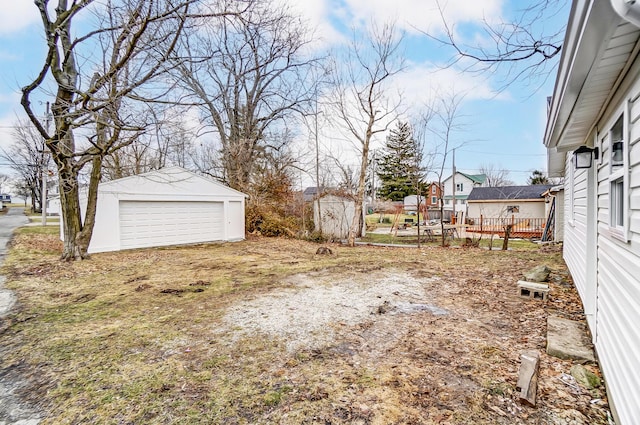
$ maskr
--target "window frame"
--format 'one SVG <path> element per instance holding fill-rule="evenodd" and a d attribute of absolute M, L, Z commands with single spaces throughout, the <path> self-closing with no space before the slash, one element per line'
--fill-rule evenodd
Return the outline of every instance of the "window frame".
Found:
<path fill-rule="evenodd" d="M 575 190 L 574 173 L 575 175 L 573 160 L 573 152 L 571 152 L 567 157 L 569 172 L 569 186 L 570 190 L 568 190 L 569 198 L 569 214 L 568 221 L 569 225 L 574 226 L 575 224 L 575 204 L 574 200 L 575 196 Z"/>
<path fill-rule="evenodd" d="M 630 115 L 630 104 L 631 100 L 627 99 L 621 109 L 614 115 L 615 120 L 609 127 L 607 134 L 607 154 L 609 175 L 607 180 L 609 192 L 608 213 L 608 224 L 610 235 L 614 238 L 626 243 L 629 242 L 629 171 Z M 617 142 L 622 142 L 622 161 L 613 163 L 613 144 Z M 614 128 L 621 119 L 622 127 L 622 139 L 614 141 L 612 133 Z"/>

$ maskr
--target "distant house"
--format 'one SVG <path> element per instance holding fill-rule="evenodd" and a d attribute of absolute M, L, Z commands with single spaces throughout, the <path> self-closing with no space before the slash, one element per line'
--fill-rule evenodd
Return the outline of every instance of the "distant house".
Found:
<path fill-rule="evenodd" d="M 564 190 L 556 195 L 564 200 L 564 230 L 563 255 L 581 299 L 606 384 L 609 401 L 616 425 L 640 424 L 640 224 L 640 18 L 640 2 L 621 0 L 574 0 L 571 10 L 552 99 L 549 105 L 544 140 L 548 155 L 548 170 L 550 177 L 564 177 Z"/>
<path fill-rule="evenodd" d="M 321 186 L 322 187 L 307 187 L 303 192 L 303 198 L 304 202 L 310 202 L 315 200 L 329 189 L 326 188 Z"/>
<path fill-rule="evenodd" d="M 46 210 L 47 214 L 52 215 L 61 215 L 61 205 L 60 196 L 52 196 L 54 197 L 49 197 L 47 200 L 47 205 Z"/>
<path fill-rule="evenodd" d="M 486 187 L 474 187 L 467 198 L 468 210 L 468 217 L 473 218 L 478 218 L 481 216 L 488 218 L 500 218 L 513 216 L 517 218 L 535 218 L 542 219 L 546 217 L 545 204 L 545 194 L 553 185 L 531 185 L 526 186 Z"/>
<path fill-rule="evenodd" d="M 441 194 L 437 183 L 434 182 L 427 185 L 427 190 L 421 196 L 420 203 L 421 211 L 439 208 L 439 198 Z M 404 211 L 409 212 L 417 212 L 418 196 L 416 195 L 409 195 L 404 198 Z"/>
<path fill-rule="evenodd" d="M 437 182 L 433 182 L 428 185 L 427 193 L 425 195 L 425 204 L 427 209 L 432 209 L 439 208 L 440 204 L 439 199 L 441 195 L 441 190 Z"/>
<path fill-rule="evenodd" d="M 456 172 L 454 176 L 450 176 L 442 182 L 444 193 L 443 199 L 444 201 L 444 210 L 455 212 L 466 212 L 467 208 L 467 200 L 468 196 L 475 187 L 481 187 L 485 185 L 486 179 L 486 174 L 481 174 L 473 175 L 460 172 Z"/>

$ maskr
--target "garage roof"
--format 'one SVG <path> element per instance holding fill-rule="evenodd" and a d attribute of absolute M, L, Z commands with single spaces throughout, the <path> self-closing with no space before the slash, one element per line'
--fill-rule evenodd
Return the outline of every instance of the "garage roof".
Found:
<path fill-rule="evenodd" d="M 534 199 L 542 198 L 543 193 L 550 189 L 554 185 L 531 185 L 527 186 L 516 186 L 494 187 L 477 187 L 472 190 L 467 199 L 469 201 L 500 200 L 511 200 Z"/>
<path fill-rule="evenodd" d="M 210 195 L 214 192 L 219 195 L 236 196 L 248 197 L 248 195 L 231 188 L 210 177 L 197 174 L 177 166 L 164 168 L 141 174 L 127 177 L 106 182 L 100 184 L 100 191 L 104 193 L 123 193 L 132 194 L 155 193 L 165 193 L 169 192 L 198 195 Z"/>

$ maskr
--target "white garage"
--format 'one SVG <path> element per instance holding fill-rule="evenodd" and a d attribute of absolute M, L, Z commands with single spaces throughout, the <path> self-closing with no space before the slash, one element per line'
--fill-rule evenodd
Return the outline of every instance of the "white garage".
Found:
<path fill-rule="evenodd" d="M 89 249 L 90 253 L 139 248 L 219 241 L 235 241 L 245 239 L 245 201 L 246 195 L 209 178 L 197 175 L 179 167 L 170 167 L 148 173 L 99 184 L 96 223 Z M 80 200 L 86 206 L 86 198 Z"/>

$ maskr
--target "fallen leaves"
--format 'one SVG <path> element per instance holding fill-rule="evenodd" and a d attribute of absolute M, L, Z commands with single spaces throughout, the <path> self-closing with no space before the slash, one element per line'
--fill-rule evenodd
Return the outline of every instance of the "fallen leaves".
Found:
<path fill-rule="evenodd" d="M 49 408 L 46 423 L 74 423 L 90 417 L 96 422 L 149 423 L 211 423 L 514 424 L 606 424 L 606 398 L 602 387 L 597 395 L 564 378 L 573 364 L 545 355 L 546 316 L 551 313 L 583 321 L 582 307 L 557 250 L 533 251 L 496 251 L 444 248 L 405 249 L 331 246 L 334 255 L 315 255 L 318 245 L 293 240 L 257 238 L 240 243 L 191 246 L 97 254 L 88 261 L 61 264 L 51 249 L 53 235 L 20 235 L 7 261 L 9 285 L 19 292 L 20 305 L 0 336 L 3 369 L 20 361 L 51 385 L 42 389 L 35 385 L 31 394 Z M 518 405 L 516 385 L 520 354 L 527 349 L 540 352 L 538 407 Z M 518 298 L 515 284 L 523 272 L 543 262 L 551 268 L 549 302 Z M 250 311 L 266 298 L 272 301 L 256 315 L 238 314 L 236 322 L 225 322 L 226 315 L 235 309 Z M 246 326 L 249 319 L 259 324 L 281 320 L 282 334 L 266 332 L 264 328 Z M 304 327 L 329 315 L 334 315 L 317 327 Z M 362 315 L 351 321 L 350 314 L 362 306 Z M 588 369 L 601 377 L 596 365 Z"/>

